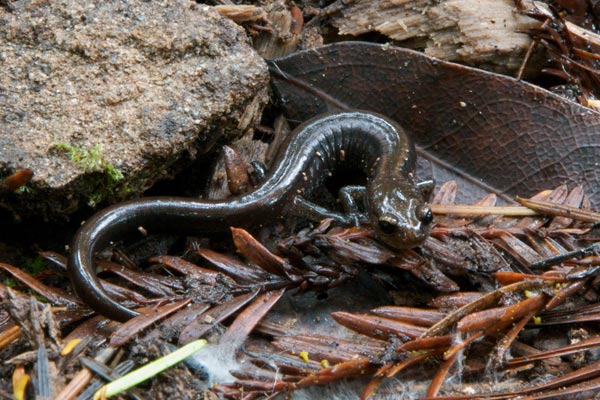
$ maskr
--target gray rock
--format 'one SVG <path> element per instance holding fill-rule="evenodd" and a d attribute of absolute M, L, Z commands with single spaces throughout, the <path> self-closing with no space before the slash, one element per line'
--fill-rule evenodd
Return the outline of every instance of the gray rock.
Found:
<path fill-rule="evenodd" d="M 58 1 L 30 0 L 0 4 L 0 171 L 7 173 L 23 168 L 34 170 L 34 177 L 25 189 L 15 193 L 0 193 L 0 205 L 18 216 L 35 215 L 49 219 L 72 213 L 84 204 L 95 205 L 100 202 L 112 202 L 137 195 L 157 181 L 182 169 L 186 163 L 222 142 L 236 138 L 253 125 L 267 99 L 268 73 L 263 60 L 256 55 L 242 29 L 210 8 L 187 0 L 174 0 L 155 2 L 115 0 L 95 3 L 85 0 L 66 0 Z"/>

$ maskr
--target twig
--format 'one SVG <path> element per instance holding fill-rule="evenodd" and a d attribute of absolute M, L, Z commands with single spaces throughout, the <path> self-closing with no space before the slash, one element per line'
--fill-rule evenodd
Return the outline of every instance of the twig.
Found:
<path fill-rule="evenodd" d="M 549 257 L 535 262 L 530 264 L 528 268 L 535 269 L 546 268 L 550 266 L 555 265 L 569 259 L 585 257 L 599 254 L 600 247 L 600 243 L 595 243 L 585 248 L 579 249 L 572 251 Z M 580 274 L 579 272 L 574 274 L 570 274 L 569 277 L 570 278 L 582 277 L 580 276 L 574 276 Z"/>
<path fill-rule="evenodd" d="M 600 222 L 600 213 L 560 204 L 536 200 L 527 199 L 517 196 L 515 200 L 525 206 L 540 213 L 565 217 L 584 222 L 596 223 Z"/>
<path fill-rule="evenodd" d="M 464 216 L 500 215 L 509 216 L 537 216 L 539 213 L 527 207 L 515 206 L 488 206 L 466 205 L 442 204 L 431 204 L 430 208 L 434 214 L 448 214 Z"/>

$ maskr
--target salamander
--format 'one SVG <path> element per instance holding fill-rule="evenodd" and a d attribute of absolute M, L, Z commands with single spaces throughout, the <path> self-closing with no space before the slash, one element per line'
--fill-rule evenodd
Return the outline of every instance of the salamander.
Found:
<path fill-rule="evenodd" d="M 380 240 L 395 248 L 410 248 L 421 244 L 428 235 L 432 219 L 432 211 L 427 207 L 423 188 L 415 180 L 416 152 L 411 139 L 397 123 L 383 116 L 371 112 L 351 111 L 319 116 L 298 126 L 281 147 L 270 171 L 258 186 L 252 192 L 223 200 L 205 200 L 177 197 L 147 197 L 116 204 L 100 211 L 87 220 L 76 233 L 71 243 L 68 268 L 75 292 L 83 301 L 100 314 L 116 320 L 124 321 L 138 314 L 110 298 L 99 282 L 95 272 L 94 255 L 113 241 L 135 233 L 140 225 L 150 232 L 173 232 L 185 234 L 198 234 L 228 230 L 231 226 L 251 227 L 297 215 L 313 218 L 332 217 L 345 225 L 368 220 Z M 359 192 L 363 195 L 364 209 L 361 215 L 352 203 L 353 190 L 343 191 L 347 206 L 346 213 L 337 213 L 312 204 L 306 200 L 339 167 L 359 169 L 367 176 L 367 184 Z"/>

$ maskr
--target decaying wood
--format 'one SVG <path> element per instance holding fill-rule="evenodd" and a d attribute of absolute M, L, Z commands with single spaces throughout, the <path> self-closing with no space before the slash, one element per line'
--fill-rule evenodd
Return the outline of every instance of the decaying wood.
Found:
<path fill-rule="evenodd" d="M 513 71 L 518 69 L 532 40 L 526 32 L 530 29 L 540 26 L 540 22 L 521 14 L 513 0 L 484 0 L 480 1 L 464 0 L 424 0 L 408 1 L 386 0 L 360 0 L 349 6 L 341 9 L 340 13 L 333 17 L 332 24 L 338 28 L 340 34 L 358 35 L 370 32 L 378 32 L 396 41 L 410 41 L 406 45 L 417 48 L 424 48 L 424 52 L 428 55 L 446 60 L 462 62 L 473 65 L 484 65 L 496 71 Z"/>
<path fill-rule="evenodd" d="M 301 9 L 284 1 L 277 1 L 265 7 L 270 23 L 270 30 L 262 32 L 255 37 L 253 41 L 255 50 L 265 59 L 269 59 L 283 56 L 302 49 L 317 47 L 323 44 L 323 39 L 321 36 L 321 32 L 318 26 L 308 27 L 304 27 L 303 14 Z"/>
<path fill-rule="evenodd" d="M 251 21 L 254 22 L 267 21 L 267 15 L 263 8 L 257 6 L 251 5 L 217 5 L 213 8 L 223 15 L 239 23 L 242 22 L 247 22 Z"/>

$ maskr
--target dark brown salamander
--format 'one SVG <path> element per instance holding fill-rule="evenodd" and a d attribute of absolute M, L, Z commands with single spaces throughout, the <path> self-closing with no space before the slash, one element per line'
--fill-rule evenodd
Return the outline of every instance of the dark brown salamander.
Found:
<path fill-rule="evenodd" d="M 349 214 L 328 212 L 307 202 L 304 198 L 321 185 L 329 174 L 342 165 L 365 171 L 368 186 L 363 188 L 367 217 L 382 241 L 396 248 L 405 248 L 417 246 L 427 237 L 432 216 L 430 209 L 424 205 L 424 195 L 415 181 L 415 151 L 413 143 L 400 126 L 385 117 L 373 113 L 354 111 L 317 117 L 299 126 L 282 147 L 269 174 L 253 192 L 225 200 L 217 201 L 170 197 L 149 197 L 117 204 L 98 212 L 85 223 L 76 234 L 71 245 L 68 266 L 75 292 L 94 310 L 112 319 L 124 321 L 138 314 L 111 299 L 98 281 L 93 260 L 94 254 L 113 241 L 135 232 L 141 225 L 150 232 L 165 231 L 193 234 L 227 230 L 232 226 L 251 227 L 291 215 L 309 215 L 315 218 L 330 216 L 345 224 L 363 220 L 353 206 L 349 205 Z M 352 196 L 345 192 L 347 200 Z"/>

